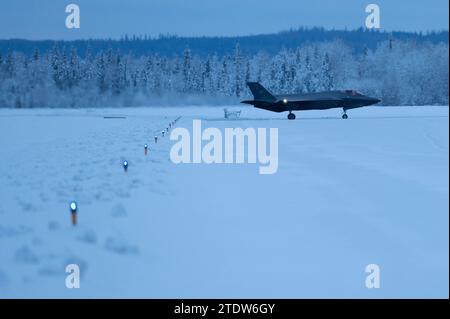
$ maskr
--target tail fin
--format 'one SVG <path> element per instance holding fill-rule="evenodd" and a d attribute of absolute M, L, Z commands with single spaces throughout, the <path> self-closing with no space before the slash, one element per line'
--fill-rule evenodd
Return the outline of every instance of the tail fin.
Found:
<path fill-rule="evenodd" d="M 258 82 L 247 82 L 247 84 L 253 95 L 255 100 L 258 100 L 270 102 L 275 102 L 276 98 Z"/>

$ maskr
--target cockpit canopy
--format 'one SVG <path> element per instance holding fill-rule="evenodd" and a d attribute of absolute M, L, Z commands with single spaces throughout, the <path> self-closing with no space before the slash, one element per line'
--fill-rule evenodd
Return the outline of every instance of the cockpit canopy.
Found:
<path fill-rule="evenodd" d="M 359 96 L 363 95 L 362 93 L 356 90 L 345 90 L 341 92 L 343 93 L 355 96 Z"/>

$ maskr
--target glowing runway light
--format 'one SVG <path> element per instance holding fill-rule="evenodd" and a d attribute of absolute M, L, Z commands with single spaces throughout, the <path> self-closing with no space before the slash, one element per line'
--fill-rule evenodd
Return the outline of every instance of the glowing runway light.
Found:
<path fill-rule="evenodd" d="M 75 227 L 77 220 L 76 216 L 77 214 L 77 203 L 74 201 L 73 200 L 70 204 L 71 215 L 72 221 L 72 223 Z"/>
<path fill-rule="evenodd" d="M 148 146 L 146 143 L 144 146 L 145 155 L 147 155 L 148 147 Z"/>
<path fill-rule="evenodd" d="M 125 172 L 127 171 L 129 163 L 127 163 L 129 162 L 125 160 L 123 163 L 123 165 Z"/>

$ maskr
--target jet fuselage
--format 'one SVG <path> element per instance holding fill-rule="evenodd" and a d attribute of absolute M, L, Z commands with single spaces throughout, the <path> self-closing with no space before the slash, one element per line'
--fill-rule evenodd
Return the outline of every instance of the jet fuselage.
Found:
<path fill-rule="evenodd" d="M 372 105 L 381 101 L 379 99 L 367 96 L 357 91 L 353 90 L 332 91 L 298 94 L 286 94 L 274 95 L 269 92 L 261 85 L 255 82 L 249 82 L 248 85 L 254 96 L 254 100 L 250 100 L 242 101 L 241 103 L 251 104 L 258 108 L 276 112 L 294 111 L 311 110 L 322 110 L 334 108 L 341 108 L 345 111 L 351 109 Z"/>

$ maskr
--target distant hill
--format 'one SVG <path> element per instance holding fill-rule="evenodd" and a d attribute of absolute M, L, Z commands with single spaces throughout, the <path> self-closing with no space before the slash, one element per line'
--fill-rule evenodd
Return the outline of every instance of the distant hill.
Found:
<path fill-rule="evenodd" d="M 75 48 L 82 57 L 88 48 L 94 53 L 110 49 L 110 48 L 123 54 L 130 53 L 136 56 L 155 54 L 166 56 L 180 55 L 185 48 L 189 48 L 196 55 L 202 56 L 216 54 L 220 56 L 230 54 L 234 51 L 236 43 L 240 44 L 243 55 L 252 55 L 260 51 L 273 55 L 279 52 L 281 48 L 295 48 L 309 43 L 326 41 L 341 40 L 351 47 L 356 53 L 361 52 L 364 48 L 375 49 L 378 43 L 390 39 L 395 39 L 405 41 L 425 42 L 436 43 L 443 42 L 448 44 L 448 31 L 431 32 L 427 33 L 397 32 L 371 31 L 362 28 L 355 30 L 327 30 L 323 28 L 299 28 L 272 34 L 268 34 L 228 37 L 182 37 L 166 35 L 162 35 L 157 38 L 126 36 L 119 40 L 105 39 L 97 39 L 66 41 L 43 40 L 37 41 L 18 39 L 0 40 L 0 51 L 4 54 L 10 50 L 30 54 L 37 48 L 40 52 L 48 52 L 57 41 L 59 48 Z"/>

